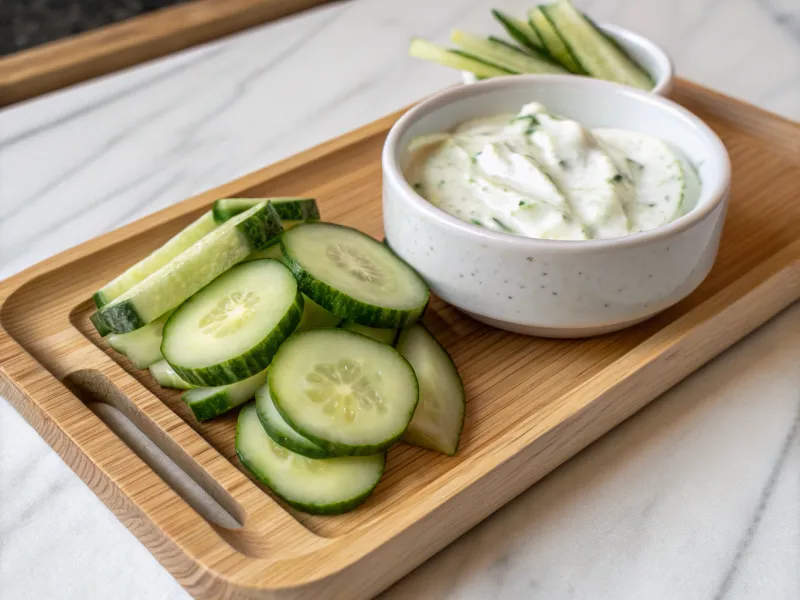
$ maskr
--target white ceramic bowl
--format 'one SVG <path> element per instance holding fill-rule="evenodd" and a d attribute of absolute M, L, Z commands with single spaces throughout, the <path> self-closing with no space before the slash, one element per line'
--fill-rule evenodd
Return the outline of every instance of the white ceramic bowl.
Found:
<path fill-rule="evenodd" d="M 599 28 L 612 38 L 640 65 L 650 74 L 655 83 L 652 92 L 663 96 L 669 96 L 673 86 L 674 70 L 671 60 L 666 52 L 659 46 L 648 39 L 636 33 L 618 26 L 607 24 L 598 24 Z M 464 83 L 475 83 L 477 80 L 474 74 L 464 71 L 462 75 Z"/>
<path fill-rule="evenodd" d="M 553 337 L 579 337 L 617 330 L 648 318 L 686 297 L 707 275 L 715 259 L 727 205 L 730 180 L 730 162 L 724 146 L 711 129 L 697 117 L 668 99 L 613 83 L 576 76 L 513 75 L 448 89 L 426 100 L 407 112 L 391 129 L 383 150 L 383 216 L 387 240 L 393 250 L 419 272 L 438 296 L 481 321 L 516 332 Z M 534 100 L 591 128 L 608 127 L 628 129 L 659 137 L 681 149 L 698 169 L 702 184 L 701 196 L 692 211 L 671 223 L 650 231 L 614 239 L 579 241 L 540 240 L 496 232 L 467 223 L 433 206 L 414 191 L 403 175 L 409 141 L 419 135 L 451 130 L 455 125 L 476 117 L 515 112 L 523 105 Z"/>

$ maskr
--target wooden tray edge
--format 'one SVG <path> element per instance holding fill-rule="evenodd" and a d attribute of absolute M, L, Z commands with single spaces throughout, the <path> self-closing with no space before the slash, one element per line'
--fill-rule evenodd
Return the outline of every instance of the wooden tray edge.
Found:
<path fill-rule="evenodd" d="M 162 9 L 84 33 L 0 58 L 0 108 L 18 102 L 218 38 L 331 1 L 329 0 L 195 0 L 188 3 Z"/>

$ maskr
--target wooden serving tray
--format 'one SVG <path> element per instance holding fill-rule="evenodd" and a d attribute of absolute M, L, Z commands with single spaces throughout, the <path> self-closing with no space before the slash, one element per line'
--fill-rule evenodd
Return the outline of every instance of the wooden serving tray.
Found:
<path fill-rule="evenodd" d="M 385 476 L 370 499 L 359 510 L 340 516 L 309 516 L 286 508 L 247 477 L 234 453 L 235 413 L 202 425 L 194 420 L 175 392 L 164 390 L 100 343 L 89 322 L 92 292 L 208 209 L 214 199 L 227 196 L 307 195 L 319 198 L 324 219 L 355 226 L 377 237 L 381 235 L 380 148 L 394 115 L 62 253 L 0 284 L 0 390 L 191 594 L 203 598 L 366 598 L 380 591 L 717 354 L 800 297 L 800 126 L 686 82 L 679 83 L 673 97 L 707 121 L 725 142 L 733 162 L 733 193 L 719 257 L 708 279 L 689 298 L 654 319 L 626 331 L 581 341 L 549 340 L 510 334 L 481 325 L 435 298 L 424 320 L 452 355 L 464 379 L 469 403 L 460 451 L 452 458 L 400 444 L 390 450 Z M 187 486 L 168 485 L 174 479 L 152 459 L 154 447 L 168 456 L 225 513 L 222 519 L 203 509 Z M 145 445 L 107 425 L 97 404 L 114 406 L 151 440 Z"/>

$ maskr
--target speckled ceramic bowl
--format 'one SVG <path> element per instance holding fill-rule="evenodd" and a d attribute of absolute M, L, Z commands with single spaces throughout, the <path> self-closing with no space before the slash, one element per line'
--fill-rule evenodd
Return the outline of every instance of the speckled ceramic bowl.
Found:
<path fill-rule="evenodd" d="M 597 25 L 610 37 L 614 39 L 628 54 L 650 74 L 654 82 L 652 93 L 668 97 L 673 87 L 674 71 L 672 62 L 665 50 L 650 40 L 634 32 L 615 25 L 605 24 Z M 475 83 L 477 80 L 474 74 L 464 71 L 462 76 L 465 83 Z"/>
<path fill-rule="evenodd" d="M 649 318 L 687 296 L 706 277 L 715 259 L 729 195 L 730 163 L 722 142 L 706 124 L 682 107 L 664 98 L 600 80 L 570 76 L 534 76 L 501 77 L 450 89 L 425 100 L 403 116 L 390 131 L 383 150 L 383 213 L 388 244 L 421 274 L 439 297 L 486 323 L 515 332 L 553 337 L 583 337 L 617 330 Z M 403 175 L 409 141 L 419 135 L 447 131 L 470 118 L 512 112 L 534 100 L 589 127 L 610 127 L 628 129 L 659 137 L 681 149 L 698 168 L 703 187 L 697 203 L 686 215 L 658 229 L 615 239 L 579 241 L 540 240 L 496 232 L 467 223 L 433 206 L 415 192 Z"/>

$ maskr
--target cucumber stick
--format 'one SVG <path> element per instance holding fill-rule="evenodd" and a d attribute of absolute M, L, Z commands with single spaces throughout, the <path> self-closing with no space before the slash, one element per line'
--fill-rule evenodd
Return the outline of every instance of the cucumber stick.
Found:
<path fill-rule="evenodd" d="M 128 269 L 95 293 L 93 299 L 97 307 L 101 308 L 165 265 L 185 250 L 217 227 L 211 212 L 207 212 L 168 241 L 158 249 Z"/>
<path fill-rule="evenodd" d="M 265 383 L 267 375 L 266 369 L 253 376 L 238 382 L 224 386 L 210 387 L 198 387 L 190 389 L 182 394 L 182 399 L 188 406 L 197 420 L 202 421 L 208 420 L 218 416 L 254 398 L 257 390 Z"/>
<path fill-rule="evenodd" d="M 275 209 L 285 228 L 289 228 L 287 222 L 319 221 L 320 215 L 316 201 L 312 198 L 290 197 L 273 197 L 260 199 L 244 198 L 229 198 L 217 200 L 214 204 L 212 211 L 216 223 L 222 223 L 264 201 L 269 201 Z"/>
<path fill-rule="evenodd" d="M 137 368 L 144 369 L 163 359 L 160 349 L 163 328 L 167 318 L 166 315 L 143 327 L 129 333 L 121 334 L 111 333 L 105 339 L 113 349 L 129 358 Z"/>
<path fill-rule="evenodd" d="M 456 454 L 465 414 L 465 393 L 462 381 L 449 355 L 424 326 L 418 323 L 401 330 L 396 348 L 407 359 L 414 369 L 419 385 L 420 399 L 411 422 L 403 436 L 403 441 L 450 455 Z"/>
<path fill-rule="evenodd" d="M 571 4 L 570 0 L 558 0 L 554 4 L 542 6 L 541 11 L 557 31 L 570 53 L 591 76 L 646 90 L 652 89 L 653 83 L 649 75 L 645 72 L 590 22 Z"/>
<path fill-rule="evenodd" d="M 479 77 L 484 78 L 513 74 L 513 72 L 484 62 L 467 54 L 460 54 L 415 37 L 411 42 L 409 48 L 409 55 L 416 58 L 438 63 L 444 66 L 470 72 Z"/>
<path fill-rule="evenodd" d="M 522 46 L 535 52 L 539 52 L 545 49 L 544 45 L 535 29 L 527 22 L 507 15 L 495 9 L 491 11 L 494 17 L 503 27 L 510 37 Z"/>
<path fill-rule="evenodd" d="M 241 462 L 255 477 L 291 506 L 305 512 L 320 514 L 337 514 L 352 510 L 367 498 L 379 481 L 384 469 L 385 457 L 382 453 L 369 456 L 344 457 L 313 459 L 297 454 L 275 443 L 265 431 L 259 419 L 255 405 L 249 404 L 240 411 L 236 431 L 236 452 Z"/>
<path fill-rule="evenodd" d="M 282 264 L 273 260 L 249 260 L 233 267 L 182 304 L 170 317 L 164 326 L 161 350 L 164 357 L 183 379 L 192 384 L 211 387 L 235 383 L 259 373 L 268 366 L 277 349 L 294 330 L 302 317 L 303 301 L 291 272 Z"/>
<path fill-rule="evenodd" d="M 562 65 L 569 71 L 575 74 L 587 74 L 586 70 L 579 63 L 561 37 L 558 30 L 552 24 L 540 7 L 529 10 L 528 16 L 531 26 L 536 30 L 548 53 L 552 57 Z"/>
<path fill-rule="evenodd" d="M 559 65 L 520 50 L 500 40 L 483 38 L 456 29 L 451 35 L 451 41 L 457 45 L 466 52 L 486 62 L 517 73 L 534 73 L 563 74 L 568 72 Z"/>
<path fill-rule="evenodd" d="M 429 300 L 429 290 L 417 273 L 384 245 L 356 230 L 328 223 L 303 223 L 281 235 L 281 246 L 285 261 L 297 279 L 302 292 L 325 309 L 341 317 L 369 327 L 394 328 L 412 323 L 422 315 Z"/>
<path fill-rule="evenodd" d="M 333 455 L 370 455 L 385 449 L 401 436 L 411 420 L 418 398 L 417 380 L 409 363 L 393 348 L 362 335 L 339 329 L 316 329 L 292 335 L 280 348 L 272 361 L 268 380 L 270 394 L 282 417 L 290 427 Z"/>
<path fill-rule="evenodd" d="M 186 390 L 195 387 L 183 380 L 165 360 L 160 360 L 149 367 L 150 374 L 157 383 L 163 387 Z"/>
<path fill-rule="evenodd" d="M 368 327 L 349 321 L 344 321 L 338 326 L 342 329 L 355 332 L 366 336 L 383 343 L 391 345 L 393 344 L 397 336 L 397 329 L 383 329 Z"/>
<path fill-rule="evenodd" d="M 336 327 L 342 320 L 342 318 L 328 311 L 306 296 L 304 296 L 304 304 L 302 318 L 296 330 L 298 332 L 310 329 Z"/>
<path fill-rule="evenodd" d="M 328 452 L 318 445 L 304 437 L 292 429 L 281 416 L 270 395 L 268 385 L 263 385 L 256 393 L 256 407 L 259 419 L 268 435 L 279 445 L 298 454 L 311 458 L 325 458 L 331 456 Z"/>
<path fill-rule="evenodd" d="M 100 315 L 99 311 L 95 311 L 90 317 L 91 322 L 97 331 L 99 335 L 104 337 L 112 332 L 105 323 Z"/>
<path fill-rule="evenodd" d="M 100 316 L 107 326 L 116 333 L 126 333 L 146 325 L 179 305 L 192 295 L 253 252 L 265 248 L 268 242 L 282 231 L 282 226 L 275 210 L 269 203 L 262 203 L 234 217 L 212 231 L 151 274 L 100 309 Z"/>

